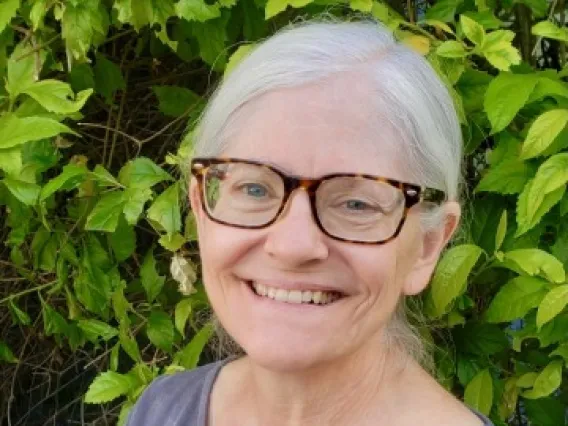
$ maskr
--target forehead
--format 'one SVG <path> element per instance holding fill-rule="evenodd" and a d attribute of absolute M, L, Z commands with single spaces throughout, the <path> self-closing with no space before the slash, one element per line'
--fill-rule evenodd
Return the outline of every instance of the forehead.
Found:
<path fill-rule="evenodd" d="M 226 134 L 228 147 L 222 154 L 226 156 L 258 160 L 270 163 L 290 173 L 308 177 L 313 177 L 339 172 L 374 174 L 404 180 L 408 177 L 404 170 L 403 141 L 401 135 L 389 122 L 387 114 L 379 112 L 377 107 L 373 105 L 373 96 L 380 96 L 364 78 L 350 77 L 330 78 L 322 83 L 293 88 L 274 90 L 259 97 L 241 108 L 233 126 Z"/>

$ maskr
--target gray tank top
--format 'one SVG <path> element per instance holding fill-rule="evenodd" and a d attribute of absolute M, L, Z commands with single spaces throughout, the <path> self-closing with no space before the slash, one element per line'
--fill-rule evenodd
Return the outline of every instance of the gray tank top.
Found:
<path fill-rule="evenodd" d="M 215 380 L 220 370 L 231 358 L 206 365 L 189 371 L 167 376 L 162 376 L 155 380 L 144 392 L 133 408 L 129 415 L 126 426 L 207 426 L 207 421 L 209 398 Z M 494 426 L 492 422 L 483 415 L 472 410 L 483 422 L 483 426 Z"/>

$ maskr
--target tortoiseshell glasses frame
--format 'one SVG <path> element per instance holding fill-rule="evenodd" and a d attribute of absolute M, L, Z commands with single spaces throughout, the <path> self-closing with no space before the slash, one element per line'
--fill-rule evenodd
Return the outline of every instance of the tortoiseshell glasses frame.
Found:
<path fill-rule="evenodd" d="M 326 235 L 336 240 L 360 244 L 384 244 L 396 238 L 399 234 L 412 207 L 422 202 L 428 202 L 440 204 L 446 200 L 446 195 L 443 191 L 385 177 L 356 173 L 339 173 L 329 174 L 316 179 L 307 178 L 289 175 L 275 167 L 258 161 L 235 158 L 193 158 L 191 162 L 191 174 L 197 179 L 199 195 L 203 210 L 211 221 L 229 226 L 244 229 L 259 229 L 268 227 L 279 218 L 292 192 L 299 188 L 304 189 L 309 197 L 313 219 L 321 231 Z M 357 240 L 342 238 L 327 231 L 318 217 L 316 203 L 316 193 L 322 183 L 331 179 L 349 177 L 368 179 L 390 185 L 402 192 L 404 199 L 404 209 L 397 227 L 390 237 L 376 241 Z M 204 191 L 204 180 L 208 170 L 212 165 L 243 164 L 265 167 L 277 175 L 282 179 L 284 191 L 279 209 L 271 220 L 260 225 L 244 225 L 227 222 L 214 217 L 206 206 L 206 201 Z"/>

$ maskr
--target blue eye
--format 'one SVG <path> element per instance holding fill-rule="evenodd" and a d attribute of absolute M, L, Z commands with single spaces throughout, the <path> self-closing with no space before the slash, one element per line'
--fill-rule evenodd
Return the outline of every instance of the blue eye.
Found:
<path fill-rule="evenodd" d="M 252 196 L 250 197 L 260 198 L 264 197 L 268 195 L 268 192 L 266 188 L 261 185 L 257 184 L 244 184 L 242 187 L 243 192 L 247 195 Z"/>
<path fill-rule="evenodd" d="M 360 210 L 358 211 L 365 210 L 369 208 L 370 208 L 369 204 L 364 202 L 360 200 L 347 200 L 345 204 L 348 209 L 355 210 Z"/>

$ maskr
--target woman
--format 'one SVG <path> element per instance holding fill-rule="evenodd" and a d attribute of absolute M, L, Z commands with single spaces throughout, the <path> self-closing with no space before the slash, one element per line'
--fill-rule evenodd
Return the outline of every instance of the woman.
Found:
<path fill-rule="evenodd" d="M 458 183 L 460 176 L 461 139 L 459 126 L 449 93 L 423 58 L 395 41 L 387 30 L 374 23 L 312 23 L 283 31 L 260 45 L 229 75 L 217 91 L 202 118 L 192 168 L 190 200 L 197 219 L 204 284 L 217 319 L 247 355 L 204 366 L 195 370 L 158 379 L 143 395 L 129 416 L 129 425 L 197 426 L 360 425 L 478 426 L 492 423 L 463 405 L 433 380 L 419 364 L 420 346 L 401 313 L 403 298 L 420 293 L 427 285 L 441 252 L 459 223 Z"/>

